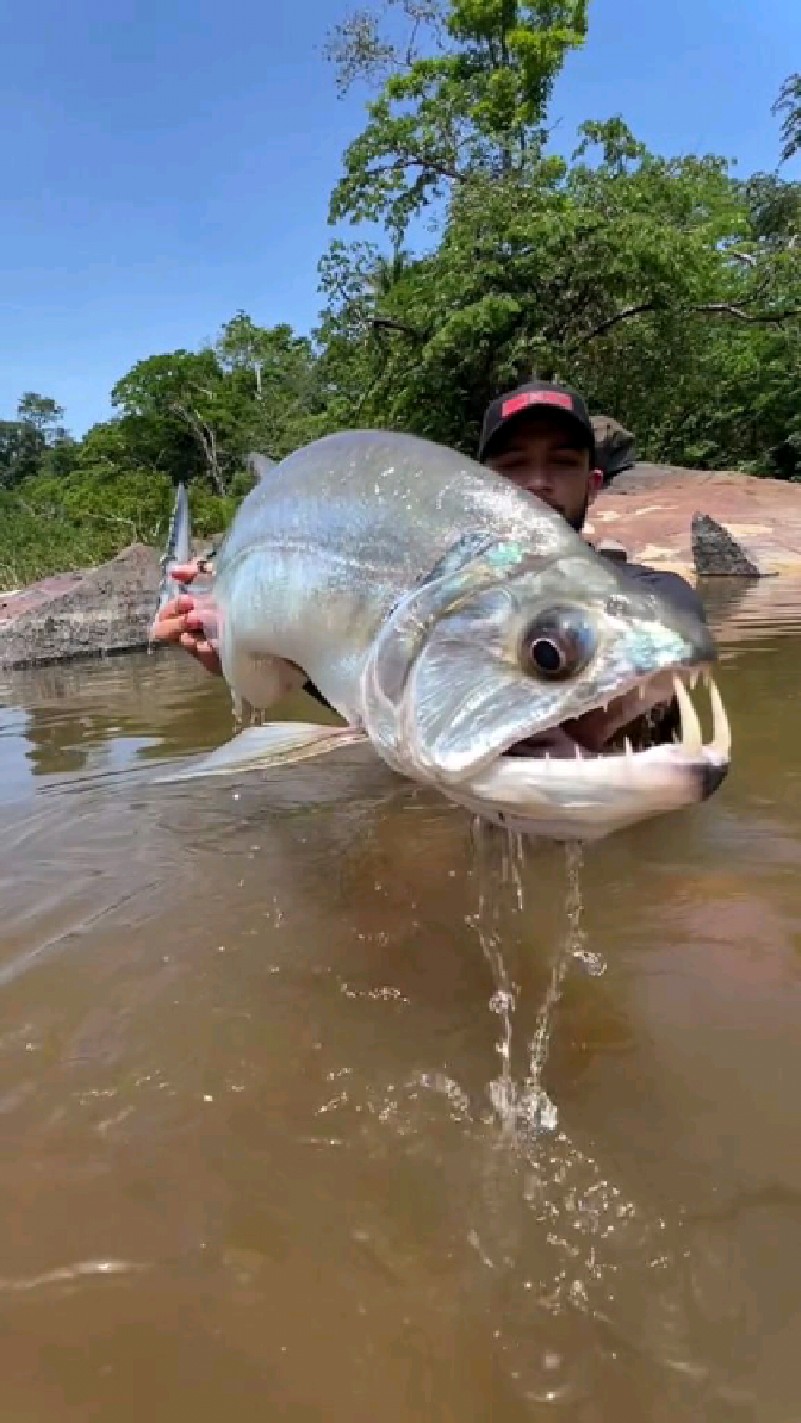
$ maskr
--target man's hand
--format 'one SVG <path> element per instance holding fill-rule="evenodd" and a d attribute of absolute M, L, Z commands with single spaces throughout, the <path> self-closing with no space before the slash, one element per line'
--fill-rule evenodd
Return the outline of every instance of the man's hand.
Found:
<path fill-rule="evenodd" d="M 216 618 L 213 599 L 208 596 L 200 599 L 188 594 L 182 594 L 168 602 L 161 608 L 151 628 L 152 641 L 173 643 L 185 649 L 209 672 L 215 675 L 223 675 L 217 648 L 216 631 Z M 197 560 L 185 565 L 176 565 L 172 571 L 176 581 L 191 583 L 201 570 L 201 562 Z"/>

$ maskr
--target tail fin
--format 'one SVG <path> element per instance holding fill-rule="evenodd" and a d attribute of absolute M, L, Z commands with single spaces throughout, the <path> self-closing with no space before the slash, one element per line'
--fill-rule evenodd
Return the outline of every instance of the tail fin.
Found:
<path fill-rule="evenodd" d="M 262 479 L 276 467 L 277 461 L 268 456 L 257 452 L 252 451 L 248 454 L 246 463 L 249 470 L 258 480 Z"/>
<path fill-rule="evenodd" d="M 173 577 L 172 570 L 176 565 L 187 563 L 191 557 L 191 522 L 188 497 L 185 485 L 182 481 L 178 487 L 171 521 L 164 553 L 160 561 L 161 575 L 156 612 L 156 616 L 166 602 L 178 596 L 186 588 Z"/>

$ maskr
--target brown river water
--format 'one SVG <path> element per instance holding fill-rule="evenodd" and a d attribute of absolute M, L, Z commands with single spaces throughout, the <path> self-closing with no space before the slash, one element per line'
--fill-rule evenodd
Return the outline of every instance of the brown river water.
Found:
<path fill-rule="evenodd" d="M 718 679 L 734 725 L 734 769 L 713 802 L 576 852 L 555 846 L 519 847 L 351 751 L 278 777 L 154 787 L 152 777 L 167 761 L 221 742 L 233 729 L 227 690 L 178 653 L 8 674 L 0 679 L 0 1412 L 2 1423 L 213 1423 L 274 1419 L 347 1423 L 556 1419 L 579 1423 L 794 1423 L 801 1418 L 801 791 L 801 590 L 753 594 L 709 594 L 724 656 Z"/>

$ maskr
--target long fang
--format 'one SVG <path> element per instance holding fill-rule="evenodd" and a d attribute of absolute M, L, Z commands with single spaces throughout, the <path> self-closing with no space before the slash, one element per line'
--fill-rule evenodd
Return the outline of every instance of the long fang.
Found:
<path fill-rule="evenodd" d="M 678 677 L 674 677 L 674 691 L 680 710 L 682 729 L 682 747 L 684 751 L 693 756 L 699 756 L 703 750 L 703 740 L 701 728 L 698 718 L 687 690 L 683 683 Z"/>

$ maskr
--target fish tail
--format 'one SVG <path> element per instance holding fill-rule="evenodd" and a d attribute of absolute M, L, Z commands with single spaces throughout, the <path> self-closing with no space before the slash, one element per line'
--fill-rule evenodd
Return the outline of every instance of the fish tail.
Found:
<path fill-rule="evenodd" d="M 191 517 L 188 496 L 185 484 L 181 481 L 178 486 L 166 549 L 166 557 L 177 563 L 185 563 L 189 560 L 191 552 Z"/>
<path fill-rule="evenodd" d="M 246 464 L 249 472 L 259 481 L 263 479 L 271 473 L 277 466 L 277 461 L 271 457 L 255 451 L 251 451 L 247 457 Z"/>
<path fill-rule="evenodd" d="M 164 552 L 160 560 L 161 576 L 155 613 L 156 618 L 167 602 L 178 596 L 187 589 L 173 575 L 174 566 L 188 563 L 191 556 L 191 519 L 188 496 L 185 484 L 180 481 L 177 490 Z"/>

